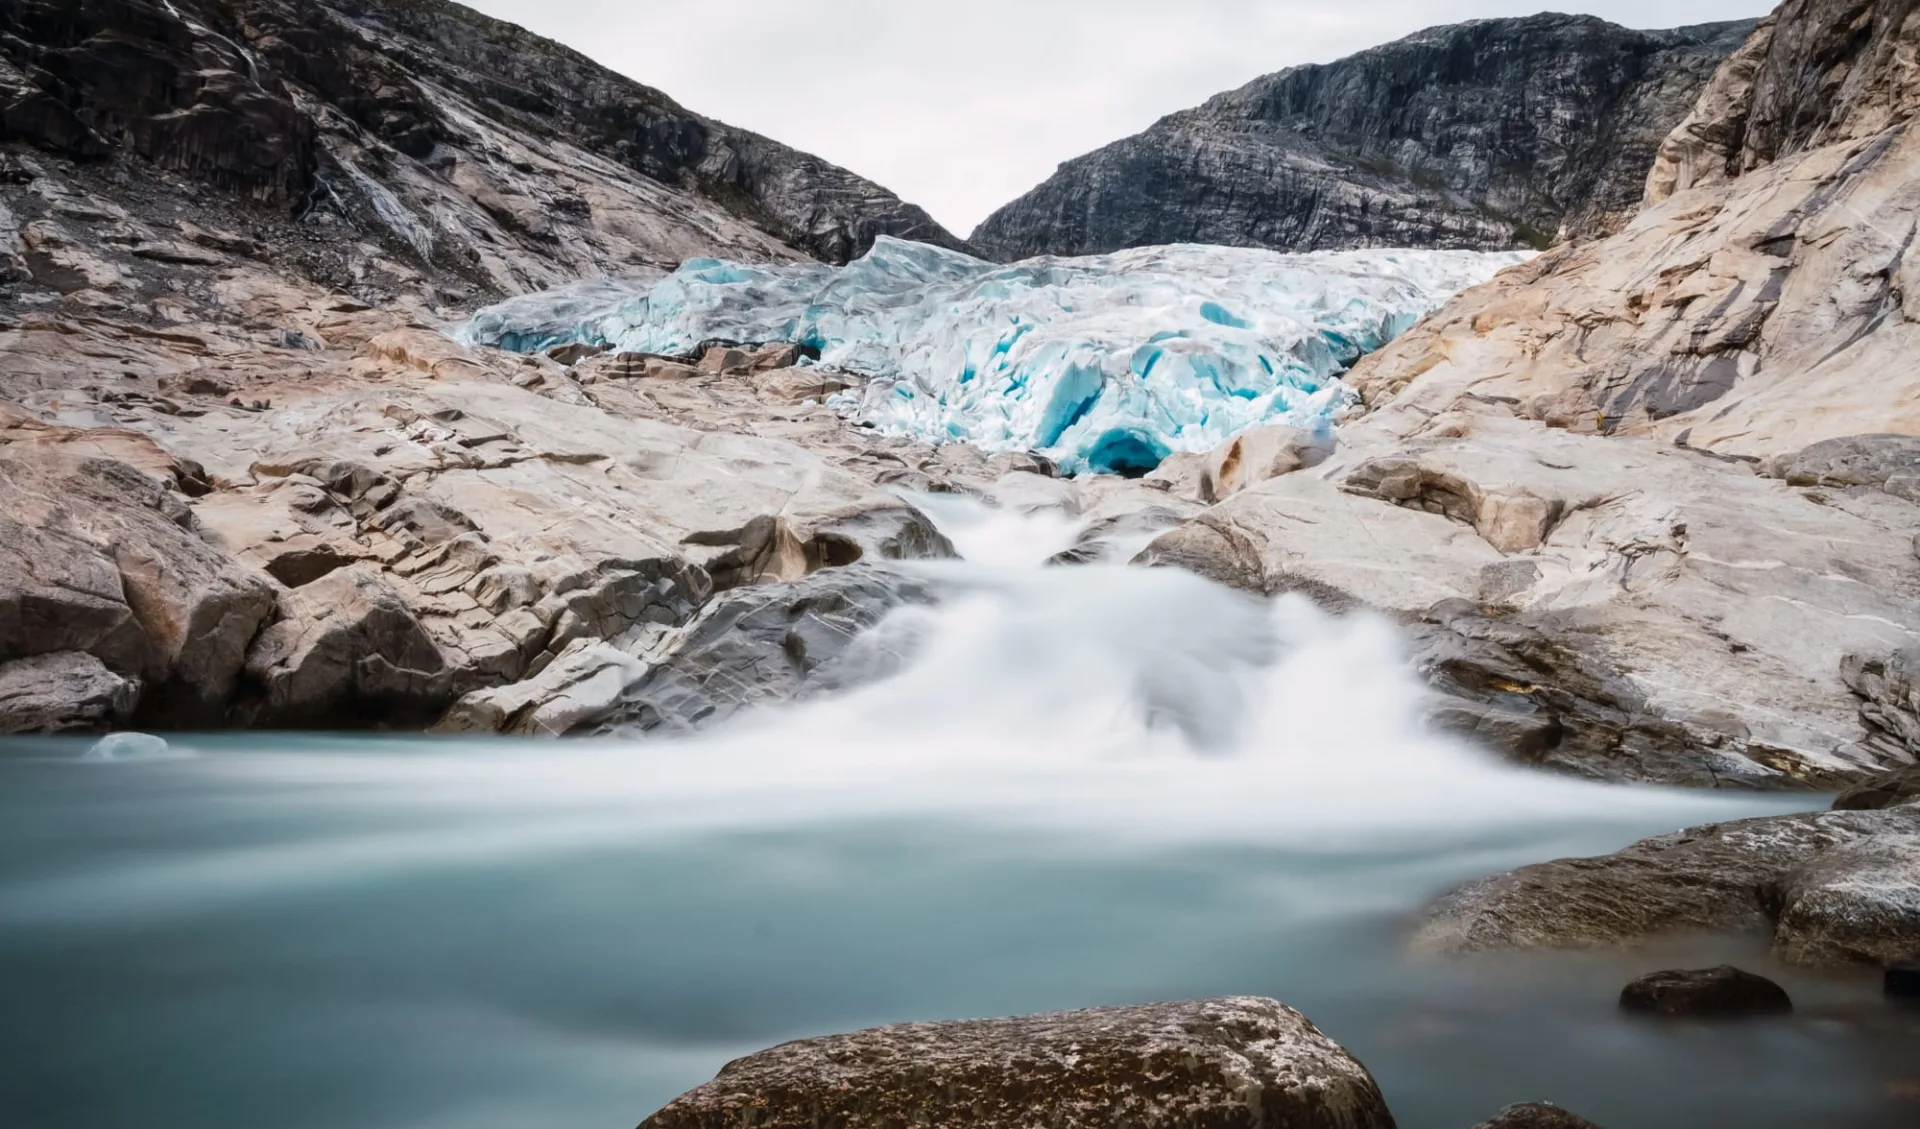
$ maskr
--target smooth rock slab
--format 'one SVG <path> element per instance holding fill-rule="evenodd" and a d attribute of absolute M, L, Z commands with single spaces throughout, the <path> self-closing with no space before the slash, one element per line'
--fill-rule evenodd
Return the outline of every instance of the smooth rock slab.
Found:
<path fill-rule="evenodd" d="M 1708 1017 L 1785 1014 L 1794 1008 L 1786 991 L 1769 979 L 1728 966 L 1706 970 L 1658 972 L 1642 978 L 1624 988 L 1620 1001 L 1622 1009 L 1665 1016 Z"/>
<path fill-rule="evenodd" d="M 1481 1125 L 1476 1129 L 1600 1129 L 1594 1123 L 1553 1105 L 1545 1103 L 1527 1103 L 1507 1107 L 1490 1120 Z"/>
<path fill-rule="evenodd" d="M 1299 1013 L 1272 1000 L 1244 997 L 967 1022 L 911 1024 L 788 1044 L 730 1063 L 715 1080 L 677 1099 L 645 1122 L 641 1129 L 863 1129 L 912 1125 L 956 1129 L 1392 1129 L 1394 1123 L 1376 1084 L 1364 1067 Z"/>
<path fill-rule="evenodd" d="M 0 735 L 103 730 L 128 720 L 138 702 L 141 688 L 138 681 L 115 674 L 94 656 L 75 652 L 61 652 L 0 664 Z"/>

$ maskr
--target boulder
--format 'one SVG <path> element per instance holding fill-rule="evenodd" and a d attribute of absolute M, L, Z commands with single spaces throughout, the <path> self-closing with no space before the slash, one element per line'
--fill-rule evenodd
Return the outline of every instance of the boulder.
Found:
<path fill-rule="evenodd" d="M 75 652 L 59 652 L 0 664 L 0 735 L 106 730 L 129 721 L 138 703 L 141 689 L 138 681 L 115 674 L 94 656 Z"/>
<path fill-rule="evenodd" d="M 1881 811 L 1813 813 L 1711 825 L 1645 840 L 1613 855 L 1545 863 L 1470 883 L 1429 906 L 1413 940 L 1415 948 L 1429 953 L 1634 946 L 1677 935 L 1707 932 L 1772 939 L 1777 956 L 1805 965 L 1842 966 L 1864 960 L 1901 961 L 1900 947 L 1916 936 L 1915 837 L 1920 835 L 1920 807 L 1904 806 Z"/>
<path fill-rule="evenodd" d="M 247 656 L 247 673 L 253 689 L 252 699 L 242 705 L 239 720 L 256 727 L 349 729 L 427 719 L 445 709 L 450 698 L 450 674 L 446 660 L 410 609 L 378 572 L 364 565 L 339 570 L 283 597 L 284 617 L 265 631 Z"/>
<path fill-rule="evenodd" d="M 1876 434 L 1845 437 L 1824 441 L 1773 461 L 1771 472 L 1794 486 L 1857 487 L 1880 491 L 1920 503 L 1920 435 Z"/>
<path fill-rule="evenodd" d="M 583 639 L 570 644 L 535 677 L 510 686 L 476 691 L 461 699 L 434 729 L 442 733 L 492 733 L 546 737 L 561 736 L 617 713 L 627 688 L 646 676 L 646 664 L 606 643 Z"/>
<path fill-rule="evenodd" d="M 1834 804 L 1834 810 L 1881 810 L 1902 805 L 1920 804 L 1920 766 L 1899 771 L 1856 786 L 1841 794 Z"/>
<path fill-rule="evenodd" d="M 1622 990 L 1620 1005 L 1625 1010 L 1666 1016 L 1704 1018 L 1784 1014 L 1792 1011 L 1792 1003 L 1786 991 L 1772 981 L 1727 965 L 1709 970 L 1658 972 L 1635 981 Z"/>
<path fill-rule="evenodd" d="M 59 447 L 0 445 L 0 494 L 9 500 L 0 517 L 0 662 L 67 651 L 92 655 L 114 673 L 145 684 L 140 716 L 162 726 L 207 724 L 217 721 L 242 669 L 247 648 L 275 606 L 271 581 L 236 564 L 198 535 L 190 509 L 167 486 L 121 461 L 73 454 Z"/>
<path fill-rule="evenodd" d="M 1269 999 L 1229 998 L 1197 1002 L 1060 1013 L 1013 1019 L 904 1025 L 789 1044 L 732 1062 L 710 1083 L 682 1096 L 644 1122 L 641 1129 L 814 1129 L 826 1125 L 927 1125 L 950 1129 L 1109 1129 L 1391 1129 L 1394 1123 L 1375 1082 L 1362 1065 L 1297 1012 Z"/>
<path fill-rule="evenodd" d="M 686 731 L 725 720 L 751 705 L 796 699 L 816 690 L 865 680 L 889 669 L 893 658 L 883 647 L 864 649 L 860 640 L 892 610 L 906 604 L 933 602 L 937 594 L 927 582 L 867 564 L 823 571 L 796 582 L 739 590 L 715 600 L 670 646 L 645 677 L 629 689 L 620 708 L 607 722 L 622 731 Z"/>
<path fill-rule="evenodd" d="M 1209 504 L 1219 502 L 1252 486 L 1324 462 L 1331 452 L 1333 444 L 1331 435 L 1314 433 L 1283 425 L 1275 425 L 1249 430 L 1209 454 L 1199 484 L 1200 500 Z M 1177 481 L 1177 471 L 1169 472 L 1169 481 Z"/>
<path fill-rule="evenodd" d="M 1920 961 L 1920 833 L 1884 833 L 1822 851 L 1788 874 L 1779 886 L 1775 952 L 1790 963 L 1819 966 L 1867 964 L 1883 967 Z"/>
<path fill-rule="evenodd" d="M 1859 700 L 1861 720 L 1870 732 L 1913 757 L 1920 758 L 1920 645 L 1908 645 L 1892 652 L 1849 653 L 1841 662 L 1841 678 Z"/>
<path fill-rule="evenodd" d="M 1553 1105 L 1545 1103 L 1527 1103 L 1507 1107 L 1476 1129 L 1600 1129 L 1594 1123 Z"/>

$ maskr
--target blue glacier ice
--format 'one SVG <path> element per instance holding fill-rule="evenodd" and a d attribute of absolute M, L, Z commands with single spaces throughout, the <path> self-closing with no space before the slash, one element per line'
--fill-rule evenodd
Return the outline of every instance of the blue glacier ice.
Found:
<path fill-rule="evenodd" d="M 660 281 L 589 285 L 491 307 L 454 332 L 461 342 L 531 352 L 580 341 L 632 352 L 685 355 L 708 343 L 793 343 L 819 352 L 819 364 L 872 378 L 861 390 L 835 397 L 835 406 L 890 433 L 937 442 L 965 442 L 990 450 L 1035 450 L 1054 458 L 1066 472 L 1139 472 L 1174 453 L 1210 450 L 1251 426 L 1274 421 L 1325 429 L 1353 397 L 1338 377 L 1361 356 L 1384 345 L 1455 293 L 1527 258 L 1521 253 L 1370 251 L 1297 254 L 1195 245 L 1152 247 L 1087 258 L 1041 258 L 1004 267 L 940 248 L 883 237 L 868 255 L 842 268 L 815 263 L 752 265 L 693 259 Z"/>

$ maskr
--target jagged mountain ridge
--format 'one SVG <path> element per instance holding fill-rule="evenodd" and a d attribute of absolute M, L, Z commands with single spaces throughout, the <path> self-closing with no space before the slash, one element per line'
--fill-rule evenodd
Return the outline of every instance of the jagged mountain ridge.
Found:
<path fill-rule="evenodd" d="M 1644 177 L 1663 138 L 1686 116 L 1717 67 L 1754 28 L 1752 20 L 1656 32 L 1632 31 L 1593 17 L 1549 14 L 1438 27 L 1331 64 L 1292 67 L 1164 119 L 1145 132 L 1067 163 L 1051 179 L 992 215 L 970 238 L 976 252 L 1005 261 L 1037 254 L 1085 254 L 1160 243 L 1193 242 L 1303 250 L 1396 246 L 1491 249 L 1545 245 L 1566 225 L 1577 231 L 1605 229 L 1638 204 Z"/>
<path fill-rule="evenodd" d="M 428 277 L 462 277 L 479 293 L 510 293 L 638 265 L 668 265 L 699 254 L 846 260 L 863 252 L 881 234 L 958 246 L 926 213 L 852 173 L 758 135 L 707 119 L 561 45 L 444 0 L 87 0 L 23 0 L 0 9 L 0 141 L 24 141 L 49 154 L 100 167 L 135 156 L 149 166 L 254 205 L 267 221 L 330 211 Z M 137 203 L 147 176 L 135 165 L 107 195 Z"/>

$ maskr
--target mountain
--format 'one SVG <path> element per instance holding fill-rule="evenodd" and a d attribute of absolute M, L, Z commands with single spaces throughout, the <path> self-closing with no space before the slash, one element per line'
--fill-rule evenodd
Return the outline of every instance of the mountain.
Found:
<path fill-rule="evenodd" d="M 1747 37 L 1752 21 L 1652 32 L 1632 31 L 1593 17 L 1548 14 L 1435 28 L 1332 64 L 1297 67 L 1265 77 L 1061 167 L 1054 177 L 992 215 L 971 237 L 977 253 L 1005 261 L 1041 254 L 1077 255 L 1179 241 L 1306 251 L 1393 246 L 1492 249 L 1546 246 L 1562 229 L 1597 230 L 1637 205 L 1647 170 L 1662 139 L 1685 117 L 1720 62 Z"/>
<path fill-rule="evenodd" d="M 18 0 L 0 8 L 0 141 L 22 142 L 76 163 L 76 175 L 136 214 L 193 195 L 263 229 L 262 237 L 320 282 L 365 289 L 423 274 L 453 299 L 515 292 L 639 266 L 667 266 L 701 254 L 847 261 L 883 234 L 958 246 L 926 213 L 842 168 L 707 118 L 564 47 L 442 0 Z"/>

